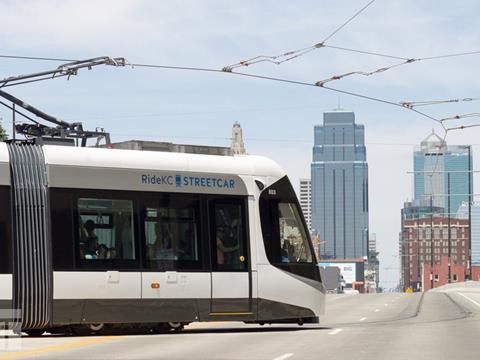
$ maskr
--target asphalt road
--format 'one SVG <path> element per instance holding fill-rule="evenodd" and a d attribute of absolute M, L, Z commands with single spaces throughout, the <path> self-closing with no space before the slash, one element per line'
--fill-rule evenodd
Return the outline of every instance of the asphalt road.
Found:
<path fill-rule="evenodd" d="M 39 338 L 24 338 L 18 351 L 0 351 L 0 360 L 21 359 L 167 359 L 257 359 L 261 360 L 312 359 L 436 359 L 480 359 L 480 284 L 470 284 L 466 286 L 448 286 L 442 289 L 426 293 L 406 294 L 395 293 L 364 295 L 332 295 L 328 297 L 327 314 L 321 320 L 321 325 L 288 326 L 272 325 L 261 326 L 236 323 L 206 323 L 192 324 L 181 333 L 156 335 L 68 337 L 56 336 L 43 336 Z"/>

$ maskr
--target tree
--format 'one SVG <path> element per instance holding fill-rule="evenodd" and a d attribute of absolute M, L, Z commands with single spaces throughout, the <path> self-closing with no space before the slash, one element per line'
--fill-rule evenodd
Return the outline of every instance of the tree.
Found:
<path fill-rule="evenodd" d="M 3 128 L 1 120 L 0 121 L 0 141 L 5 141 L 9 138 L 8 137 L 6 130 Z"/>

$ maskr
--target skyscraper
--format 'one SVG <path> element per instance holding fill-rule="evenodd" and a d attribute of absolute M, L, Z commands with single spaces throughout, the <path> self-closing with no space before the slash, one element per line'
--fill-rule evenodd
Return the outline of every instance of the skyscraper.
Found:
<path fill-rule="evenodd" d="M 471 209 L 468 205 L 472 195 L 471 150 L 470 146 L 447 146 L 447 142 L 432 131 L 414 151 L 414 201 L 406 202 L 402 212 L 402 234 L 401 238 L 402 250 L 401 256 L 402 268 L 402 276 L 404 288 L 427 289 L 440 286 L 450 282 L 461 281 L 471 272 L 469 262 L 471 232 L 473 238 L 479 236 L 478 229 L 473 230 L 476 225 L 472 212 L 472 233 L 470 229 L 469 213 Z"/>
<path fill-rule="evenodd" d="M 471 165 L 470 146 L 448 146 L 444 140 L 432 131 L 432 133 L 424 139 L 414 153 L 414 177 L 415 197 L 416 203 L 427 205 L 430 201 L 430 195 L 432 195 L 432 205 L 442 207 L 451 215 L 456 213 L 463 202 L 468 202 L 471 191 L 473 185 L 471 172 L 469 172 Z"/>
<path fill-rule="evenodd" d="M 353 112 L 343 111 L 324 112 L 323 125 L 315 125 L 314 134 L 313 160 L 311 166 L 312 192 L 312 232 L 319 234 L 321 240 L 320 251 L 322 258 L 331 259 L 339 259 L 364 257 L 368 255 L 368 165 L 366 161 L 366 150 L 364 142 L 364 126 L 355 124 L 355 116 Z"/>
<path fill-rule="evenodd" d="M 309 231 L 311 231 L 311 180 L 309 179 L 300 179 L 300 193 L 299 191 L 300 199 L 300 205 L 306 222 L 308 227 Z"/>

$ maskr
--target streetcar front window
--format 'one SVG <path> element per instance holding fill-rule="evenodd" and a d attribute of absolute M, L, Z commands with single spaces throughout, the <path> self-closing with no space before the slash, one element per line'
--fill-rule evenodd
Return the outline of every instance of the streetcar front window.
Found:
<path fill-rule="evenodd" d="M 262 229 L 266 253 L 270 262 L 275 265 L 314 264 L 313 250 L 310 240 L 297 198 L 288 178 L 284 177 L 274 184 L 262 192 L 260 199 L 260 209 Z"/>
<path fill-rule="evenodd" d="M 304 227 L 299 213 L 296 204 L 292 203 L 278 203 L 279 226 L 281 253 L 281 261 L 289 263 L 312 263 L 312 255 Z"/>

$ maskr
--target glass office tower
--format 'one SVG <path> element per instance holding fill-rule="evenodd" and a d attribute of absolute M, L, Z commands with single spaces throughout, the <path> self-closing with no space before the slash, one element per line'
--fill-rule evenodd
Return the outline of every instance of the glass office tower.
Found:
<path fill-rule="evenodd" d="M 355 117 L 353 112 L 342 111 L 324 112 L 323 125 L 314 126 L 314 134 L 313 161 L 311 165 L 312 207 L 312 232 L 318 234 L 320 238 L 320 254 L 322 259 L 342 259 L 363 257 L 368 255 L 368 165 L 366 161 L 366 150 L 364 140 L 364 126 L 355 124 Z"/>
<path fill-rule="evenodd" d="M 473 185 L 471 172 L 469 172 L 471 165 L 471 155 L 469 146 L 448 146 L 444 140 L 432 131 L 430 135 L 422 141 L 420 146 L 414 153 L 414 177 L 415 199 L 425 204 L 430 202 L 430 195 L 432 195 L 432 205 L 444 208 L 447 213 L 449 212 L 451 217 L 455 216 L 462 202 L 468 202 L 471 191 Z"/>

